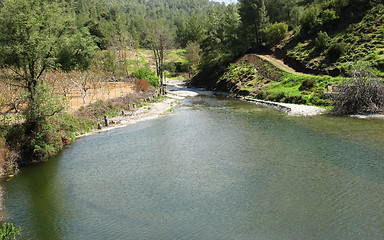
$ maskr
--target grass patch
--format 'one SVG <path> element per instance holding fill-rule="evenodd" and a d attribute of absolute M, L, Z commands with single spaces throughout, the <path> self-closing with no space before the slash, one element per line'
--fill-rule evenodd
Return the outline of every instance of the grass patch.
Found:
<path fill-rule="evenodd" d="M 303 104 L 310 105 L 323 106 L 331 106 L 331 101 L 325 98 L 324 93 L 328 91 L 328 86 L 340 84 L 341 82 L 345 81 L 345 78 L 339 77 L 321 76 L 317 76 L 301 75 L 289 73 L 285 73 L 280 79 L 279 81 L 274 81 L 270 82 L 269 87 L 260 91 L 255 97 L 260 97 L 266 100 L 290 103 Z"/>

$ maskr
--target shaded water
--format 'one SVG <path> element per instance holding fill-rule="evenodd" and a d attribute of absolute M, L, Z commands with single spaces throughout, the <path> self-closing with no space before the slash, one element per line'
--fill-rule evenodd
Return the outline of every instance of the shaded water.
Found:
<path fill-rule="evenodd" d="M 291 117 L 274 110 L 233 100 L 202 97 L 186 99 L 172 115 L 83 138 L 64 150 L 60 156 L 46 163 L 25 169 L 15 178 L 3 184 L 8 215 L 23 231 L 22 239 L 218 239 L 384 239 L 384 121 L 328 117 Z"/>

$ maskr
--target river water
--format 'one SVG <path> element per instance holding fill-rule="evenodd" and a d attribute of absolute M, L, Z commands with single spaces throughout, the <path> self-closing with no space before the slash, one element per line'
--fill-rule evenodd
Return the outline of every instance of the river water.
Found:
<path fill-rule="evenodd" d="M 22 236 L 18 239 L 92 239 L 130 239 L 134 240 L 171 239 L 263 240 L 334 239 L 384 239 L 384 121 L 324 116 L 310 117 L 292 117 L 275 110 L 236 100 L 200 96 L 184 99 L 171 115 L 82 138 L 64 150 L 62 154 L 48 162 L 24 169 L 18 176 L 7 182 L 2 183 L 7 215 L 11 221 L 22 228 Z"/>

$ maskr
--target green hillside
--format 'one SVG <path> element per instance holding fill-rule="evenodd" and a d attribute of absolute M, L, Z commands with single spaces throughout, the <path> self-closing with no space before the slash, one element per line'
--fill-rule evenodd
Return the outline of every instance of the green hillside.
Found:
<path fill-rule="evenodd" d="M 249 96 L 254 98 L 272 101 L 301 104 L 324 106 L 328 106 L 332 104 L 325 94 L 328 90 L 328 86 L 336 84 L 346 79 L 341 77 L 321 76 L 302 74 L 284 70 L 278 67 L 261 57 L 255 54 L 246 54 L 231 65 L 228 69 L 219 79 L 216 83 L 216 89 L 230 92 L 234 96 Z"/>
<path fill-rule="evenodd" d="M 298 62 L 309 71 L 326 74 L 337 75 L 341 74 L 345 75 L 352 63 L 360 61 L 366 61 L 375 69 L 377 74 L 384 75 L 384 4 L 373 3 L 371 7 L 365 10 L 361 9 L 361 13 L 350 16 L 340 16 L 328 6 L 324 6 L 319 14 L 311 31 L 298 33 L 275 48 L 276 54 L 287 62 L 293 64 Z M 327 11 L 329 15 L 333 15 L 332 20 L 324 20 Z M 351 6 L 345 9 L 345 11 L 350 11 Z"/>

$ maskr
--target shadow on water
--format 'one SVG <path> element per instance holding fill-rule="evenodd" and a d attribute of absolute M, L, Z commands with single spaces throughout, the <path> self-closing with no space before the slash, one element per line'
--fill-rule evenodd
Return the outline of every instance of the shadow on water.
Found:
<path fill-rule="evenodd" d="M 25 169 L 12 181 L 2 184 L 5 188 L 5 203 L 9 217 L 24 230 L 21 239 L 248 239 L 380 239 L 384 238 L 383 222 L 384 214 L 383 141 L 384 123 L 380 121 L 339 118 L 327 116 L 309 117 L 291 117 L 275 110 L 235 100 L 200 96 L 184 99 L 173 115 L 82 138 L 68 148 L 58 157 L 40 165 Z"/>

